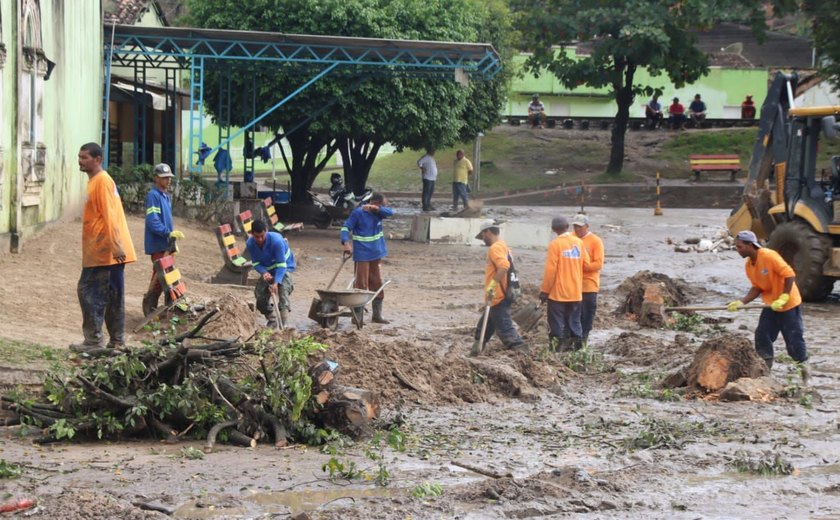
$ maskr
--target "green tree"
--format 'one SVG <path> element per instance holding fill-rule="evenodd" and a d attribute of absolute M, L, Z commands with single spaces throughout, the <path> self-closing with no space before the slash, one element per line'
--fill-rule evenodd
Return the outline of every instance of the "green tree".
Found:
<path fill-rule="evenodd" d="M 465 136 L 473 136 L 498 121 L 500 107 L 504 100 L 506 76 L 500 75 L 489 81 L 474 82 L 465 89 L 453 81 L 453 73 L 419 75 L 415 72 L 405 71 L 395 76 L 382 70 L 344 67 L 337 70 L 296 96 L 290 103 L 266 117 L 262 123 L 277 131 L 283 130 L 290 146 L 291 158 L 284 157 L 292 180 L 292 199 L 303 201 L 314 180 L 334 153 L 341 153 L 347 185 L 358 193 L 364 188 L 376 154 L 385 142 L 393 143 L 398 149 L 448 145 Z M 201 27 L 395 39 L 459 41 L 476 41 L 484 34 L 497 45 L 507 45 L 511 28 L 504 1 L 458 0 L 445 1 L 402 0 L 254 0 L 247 2 L 225 0 L 190 0 L 190 22 Z M 221 78 L 232 83 L 232 106 L 243 108 L 232 111 L 232 124 L 243 125 L 252 117 L 246 87 L 252 81 L 257 85 L 258 113 L 297 88 L 316 72 L 311 66 L 290 64 L 270 67 L 237 67 L 208 74 L 208 85 Z M 204 92 L 208 110 L 217 118 L 218 94 L 212 87 Z"/>
<path fill-rule="evenodd" d="M 840 88 L 840 41 L 837 37 L 837 28 L 840 23 L 840 0 L 805 0 L 802 5 L 804 13 L 811 18 L 814 43 L 820 58 L 820 73 L 834 86 Z"/>
<path fill-rule="evenodd" d="M 793 0 L 777 0 L 766 4 L 752 0 L 514 0 L 513 4 L 518 13 L 517 19 L 524 43 L 533 53 L 526 66 L 534 75 L 547 71 L 555 75 L 563 86 L 571 89 L 584 85 L 597 88 L 608 87 L 618 106 L 613 126 L 610 157 L 606 173 L 619 174 L 623 170 L 625 137 L 631 107 L 637 95 L 651 96 L 656 90 L 648 86 L 635 83 L 635 72 L 645 67 L 653 77 L 665 73 L 677 88 L 692 83 L 708 73 L 708 57 L 695 47 L 696 40 L 695 31 L 709 28 L 722 19 L 748 21 L 758 39 L 762 39 L 766 26 L 767 9 L 778 15 L 794 8 Z M 575 54 L 571 48 L 586 45 L 587 54 Z"/>

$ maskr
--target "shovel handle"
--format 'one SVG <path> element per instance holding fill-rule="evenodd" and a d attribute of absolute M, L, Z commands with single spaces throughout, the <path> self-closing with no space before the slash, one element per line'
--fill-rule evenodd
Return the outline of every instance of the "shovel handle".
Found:
<path fill-rule="evenodd" d="M 687 306 L 683 307 L 670 307 L 664 308 L 665 312 L 699 311 L 713 311 L 728 310 L 728 306 L 698 306 L 696 307 Z M 769 308 L 769 305 L 745 305 L 738 308 L 738 310 L 759 310 Z"/>
<path fill-rule="evenodd" d="M 330 290 L 332 286 L 345 264 L 351 255 L 345 250 L 342 255 L 342 260 L 338 268 L 332 277 L 326 289 L 326 290 Z"/>

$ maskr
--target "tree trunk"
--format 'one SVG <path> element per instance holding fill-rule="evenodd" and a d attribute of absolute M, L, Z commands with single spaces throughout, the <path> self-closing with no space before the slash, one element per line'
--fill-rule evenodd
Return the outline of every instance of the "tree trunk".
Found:
<path fill-rule="evenodd" d="M 367 182 L 372 166 L 377 154 L 383 143 L 365 139 L 359 140 L 347 137 L 339 139 L 338 148 L 342 158 L 344 173 L 345 185 L 352 190 L 355 195 L 362 195 L 367 186 Z"/>
<path fill-rule="evenodd" d="M 618 175 L 622 172 L 625 153 L 625 135 L 628 125 L 630 109 L 634 101 L 633 86 L 633 79 L 636 67 L 630 64 L 620 62 L 616 64 L 618 80 L 612 85 L 615 91 L 618 108 L 612 132 L 610 158 L 606 173 Z"/>
<path fill-rule="evenodd" d="M 328 141 L 310 134 L 303 129 L 301 129 L 286 137 L 291 149 L 291 164 L 281 148 L 284 162 L 291 179 L 291 203 L 307 203 L 311 202 L 308 192 L 311 188 L 315 179 L 335 153 L 337 149 L 337 141 Z"/>

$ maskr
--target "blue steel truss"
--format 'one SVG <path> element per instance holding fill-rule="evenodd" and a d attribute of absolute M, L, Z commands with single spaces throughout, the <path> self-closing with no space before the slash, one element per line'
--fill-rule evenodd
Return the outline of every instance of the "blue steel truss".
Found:
<path fill-rule="evenodd" d="M 106 79 L 103 118 L 104 129 L 108 126 L 107 113 L 111 67 L 187 69 L 190 77 L 189 158 L 191 171 L 199 171 L 193 159 L 202 141 L 204 76 L 205 69 L 221 62 L 262 62 L 308 64 L 313 66 L 312 77 L 296 90 L 254 118 L 233 135 L 229 135 L 209 153 L 227 147 L 231 140 L 251 129 L 269 114 L 287 103 L 298 94 L 331 72 L 350 69 L 353 74 L 372 72 L 394 75 L 421 73 L 440 74 L 459 71 L 467 75 L 491 78 L 501 70 L 501 59 L 491 45 L 464 43 L 391 40 L 360 38 L 182 28 L 155 28 L 117 25 L 113 27 L 110 42 L 106 41 L 105 49 Z M 103 133 L 107 160 L 108 132 Z"/>

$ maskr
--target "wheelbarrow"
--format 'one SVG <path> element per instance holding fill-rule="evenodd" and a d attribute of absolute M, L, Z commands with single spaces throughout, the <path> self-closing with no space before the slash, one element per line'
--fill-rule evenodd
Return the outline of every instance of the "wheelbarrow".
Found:
<path fill-rule="evenodd" d="M 339 316 L 350 317 L 358 329 L 362 329 L 364 322 L 364 310 L 366 305 L 372 301 L 390 283 L 389 279 L 376 291 L 357 289 L 329 290 L 316 290 L 319 297 L 313 301 L 309 317 L 318 322 L 321 327 L 336 330 Z"/>
<path fill-rule="evenodd" d="M 350 258 L 350 254 L 344 254 L 341 263 L 329 283 L 326 289 L 316 291 L 319 297 L 313 299 L 309 311 L 308 317 L 318 323 L 321 327 L 336 330 L 338 323 L 338 318 L 342 316 L 349 316 L 360 330 L 364 323 L 364 307 L 374 299 L 391 281 L 387 281 L 376 291 L 357 289 L 331 290 L 332 285 L 346 262 Z"/>

